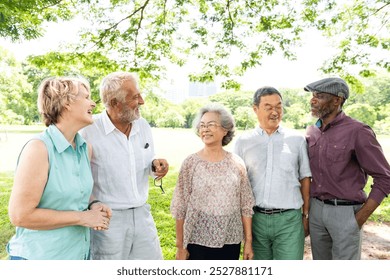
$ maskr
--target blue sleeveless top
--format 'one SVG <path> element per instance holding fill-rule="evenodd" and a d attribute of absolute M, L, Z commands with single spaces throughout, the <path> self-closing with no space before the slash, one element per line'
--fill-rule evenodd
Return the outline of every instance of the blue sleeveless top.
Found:
<path fill-rule="evenodd" d="M 37 208 L 42 208 L 66 211 L 82 211 L 87 208 L 93 185 L 93 180 L 91 171 L 87 145 L 84 139 L 77 133 L 75 138 L 76 148 L 75 150 L 55 125 L 51 125 L 43 132 L 36 137 L 44 142 L 48 151 L 49 161 L 49 168 L 48 179 L 39 204 Z M 9 255 L 21 257 L 32 260 L 64 260 L 68 259 L 77 260 L 87 259 L 89 255 L 90 241 L 90 229 L 82 226 L 68 226 L 51 230 L 32 230 L 20 227 L 16 227 L 16 234 L 12 237 L 7 246 L 7 250 Z"/>

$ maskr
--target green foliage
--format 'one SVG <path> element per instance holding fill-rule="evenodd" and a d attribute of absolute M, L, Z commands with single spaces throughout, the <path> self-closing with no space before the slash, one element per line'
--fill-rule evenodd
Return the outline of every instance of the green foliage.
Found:
<path fill-rule="evenodd" d="M 250 129 L 255 127 L 258 122 L 258 121 L 252 107 L 242 106 L 237 108 L 236 108 L 234 117 L 235 121 L 236 127 L 240 129 Z"/>
<path fill-rule="evenodd" d="M 322 7 L 316 3 L 314 4 L 319 17 L 314 18 L 313 22 L 319 19 L 322 24 L 321 28 L 328 37 L 335 38 L 338 42 L 338 46 L 339 52 L 332 57 L 323 67 L 324 73 L 337 73 L 347 79 L 350 84 L 359 86 L 356 76 L 356 69 L 364 77 L 370 76 L 375 71 L 378 66 L 389 70 L 388 52 L 389 32 L 389 12 L 390 6 L 387 0 L 354 0 L 352 1 L 344 1 L 336 4 L 336 1 L 327 1 L 333 2 L 331 10 L 327 6 Z"/>
<path fill-rule="evenodd" d="M 175 259 L 176 249 L 175 221 L 170 213 L 170 205 L 178 174 L 178 172 L 173 172 L 171 169 L 163 179 L 163 187 L 166 194 L 162 194 L 160 188 L 154 186 L 152 178 L 149 179 L 150 188 L 148 202 L 151 206 L 152 215 L 155 221 L 162 250 L 164 259 L 169 260 Z"/>
<path fill-rule="evenodd" d="M 25 72 L 28 76 L 30 81 L 34 86 L 35 91 L 36 91 L 40 83 L 44 78 L 52 76 L 80 76 L 85 78 L 90 82 L 92 99 L 95 100 L 98 105 L 100 104 L 99 89 L 99 85 L 102 78 L 106 75 L 115 71 L 128 70 L 120 67 L 116 62 L 109 59 L 100 53 L 96 52 L 82 53 L 68 53 L 51 52 L 40 56 L 31 56 L 27 59 L 28 65 L 25 66 Z M 101 105 L 98 109 L 102 109 Z"/>
<path fill-rule="evenodd" d="M 239 91 L 235 91 L 231 90 L 229 91 L 223 92 L 210 96 L 209 99 L 212 102 L 217 102 L 222 104 L 230 109 L 232 114 L 235 114 L 237 108 L 242 107 L 252 107 L 252 104 L 253 92 L 245 91 L 247 92 Z"/>
<path fill-rule="evenodd" d="M 15 232 L 14 228 L 11 224 L 8 215 L 8 203 L 11 191 L 11 187 L 13 183 L 13 179 L 12 174 L 8 173 L 0 173 L 0 260 L 7 258 L 7 254 L 5 250 L 5 247 L 9 240 Z"/>
<path fill-rule="evenodd" d="M 156 120 L 157 127 L 174 127 L 172 128 L 179 127 L 183 127 L 185 123 L 185 120 L 180 113 L 173 109 L 168 109 L 167 111 L 163 112 L 160 118 Z"/>
<path fill-rule="evenodd" d="M 356 104 L 349 105 L 345 110 L 346 114 L 372 127 L 373 127 L 375 122 L 377 118 L 377 115 L 375 109 L 371 106 L 367 104 L 363 104 L 355 103 Z"/>
<path fill-rule="evenodd" d="M 44 34 L 43 24 L 47 22 L 56 22 L 60 20 L 68 20 L 72 18 L 76 11 L 73 8 L 72 1 L 44 0 L 25 0 L 21 1 L 1 1 L 0 6 L 0 37 L 8 37 L 15 41 L 23 39 L 34 39 L 40 37 Z"/>
<path fill-rule="evenodd" d="M 184 119 L 185 119 L 184 128 L 191 128 L 194 120 L 198 111 L 202 107 L 208 102 L 205 98 L 201 98 L 199 99 L 188 99 L 184 101 L 181 105 Z"/>
<path fill-rule="evenodd" d="M 217 0 L 212 1 L 198 0 L 189 1 L 177 0 L 168 1 L 164 0 L 145 1 L 141 0 L 128 1 L 112 0 L 108 1 L 92 0 L 25 0 L 23 1 L 1 1 L 0 6 L 0 36 L 14 40 L 39 38 L 44 34 L 44 23 L 71 19 L 76 15 L 84 20 L 83 26 L 90 26 L 80 30 L 80 40 L 76 53 L 96 52 L 115 60 L 120 67 L 138 73 L 142 80 L 149 79 L 158 80 L 165 70 L 165 64 L 169 62 L 182 66 L 194 58 L 198 63 L 190 75 L 192 81 L 208 82 L 222 76 L 222 86 L 227 89 L 241 89 L 236 77 L 243 75 L 249 69 L 261 65 L 263 57 L 278 53 L 290 60 L 295 59 L 294 47 L 300 44 L 305 31 L 315 28 L 332 40 L 339 50 L 322 68 L 325 73 L 338 74 L 348 80 L 351 86 L 362 89 L 357 76 L 367 77 L 375 73 L 377 66 L 390 70 L 389 53 L 390 49 L 389 26 L 389 0 L 354 0 L 346 1 L 324 0 L 320 1 L 314 0 L 291 1 L 287 0 L 239 0 L 235 1 Z"/>
<path fill-rule="evenodd" d="M 0 124 L 29 124 L 33 122 L 37 116 L 36 110 L 34 110 L 34 106 L 30 106 L 35 97 L 31 93 L 31 85 L 27 82 L 27 77 L 20 72 L 22 66 L 9 52 L 0 47 L 0 120 Z"/>

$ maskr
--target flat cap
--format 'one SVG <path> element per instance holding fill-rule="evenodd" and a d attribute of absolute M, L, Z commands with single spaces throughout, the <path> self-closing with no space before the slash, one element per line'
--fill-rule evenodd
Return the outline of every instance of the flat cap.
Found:
<path fill-rule="evenodd" d="M 306 91 L 315 92 L 319 92 L 328 93 L 337 96 L 345 98 L 343 99 L 348 99 L 349 95 L 349 88 L 347 84 L 343 79 L 334 77 L 332 78 L 325 78 L 309 84 L 303 89 Z"/>

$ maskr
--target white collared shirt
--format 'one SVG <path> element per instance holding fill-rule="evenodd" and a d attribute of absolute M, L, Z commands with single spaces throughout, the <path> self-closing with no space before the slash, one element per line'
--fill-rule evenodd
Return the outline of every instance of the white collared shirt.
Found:
<path fill-rule="evenodd" d="M 300 180 L 307 177 L 311 177 L 307 148 L 305 137 L 294 130 L 286 128 L 280 127 L 271 135 L 269 135 L 259 127 L 249 132 L 242 134 L 236 142 L 234 150 L 244 161 L 247 168 L 248 174 L 256 201 L 256 205 L 263 208 L 270 208 L 299 209 L 303 203 L 302 195 L 300 189 L 301 185 Z"/>
<path fill-rule="evenodd" d="M 151 164 L 154 157 L 154 146 L 151 129 L 146 120 L 142 118 L 133 121 L 131 132 L 129 138 L 115 127 L 109 118 L 106 111 L 94 116 L 94 123 L 79 132 L 93 148 L 93 155 L 91 161 L 91 165 L 94 182 L 93 193 L 95 198 L 105 203 L 115 210 L 125 209 L 142 206 L 148 200 L 148 177 L 151 173 Z"/>

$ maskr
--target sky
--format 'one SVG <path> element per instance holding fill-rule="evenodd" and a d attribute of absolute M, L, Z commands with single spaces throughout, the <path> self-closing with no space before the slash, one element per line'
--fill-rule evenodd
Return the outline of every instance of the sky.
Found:
<path fill-rule="evenodd" d="M 250 90 L 254 91 L 259 87 L 268 85 L 278 88 L 302 88 L 307 84 L 319 79 L 323 78 L 322 73 L 318 71 L 325 59 L 330 57 L 336 50 L 330 46 L 330 42 L 314 31 L 303 34 L 302 46 L 296 49 L 297 61 L 289 61 L 277 55 L 270 57 L 266 57 L 263 61 L 262 65 L 256 68 L 249 70 L 240 80 L 243 90 Z M 18 60 L 22 60 L 29 55 L 39 55 L 52 50 L 58 50 L 62 44 L 69 42 L 75 42 L 77 39 L 77 28 L 74 22 L 61 22 L 59 23 L 52 23 L 47 26 L 45 36 L 41 38 L 31 41 L 25 41 L 21 43 L 12 43 L 2 38 L 0 40 L 0 45 L 13 53 Z M 170 71 L 167 73 L 172 73 L 172 77 L 168 76 L 168 80 L 173 79 L 179 84 L 188 81 L 186 76 L 191 66 L 186 69 L 183 69 Z"/>

